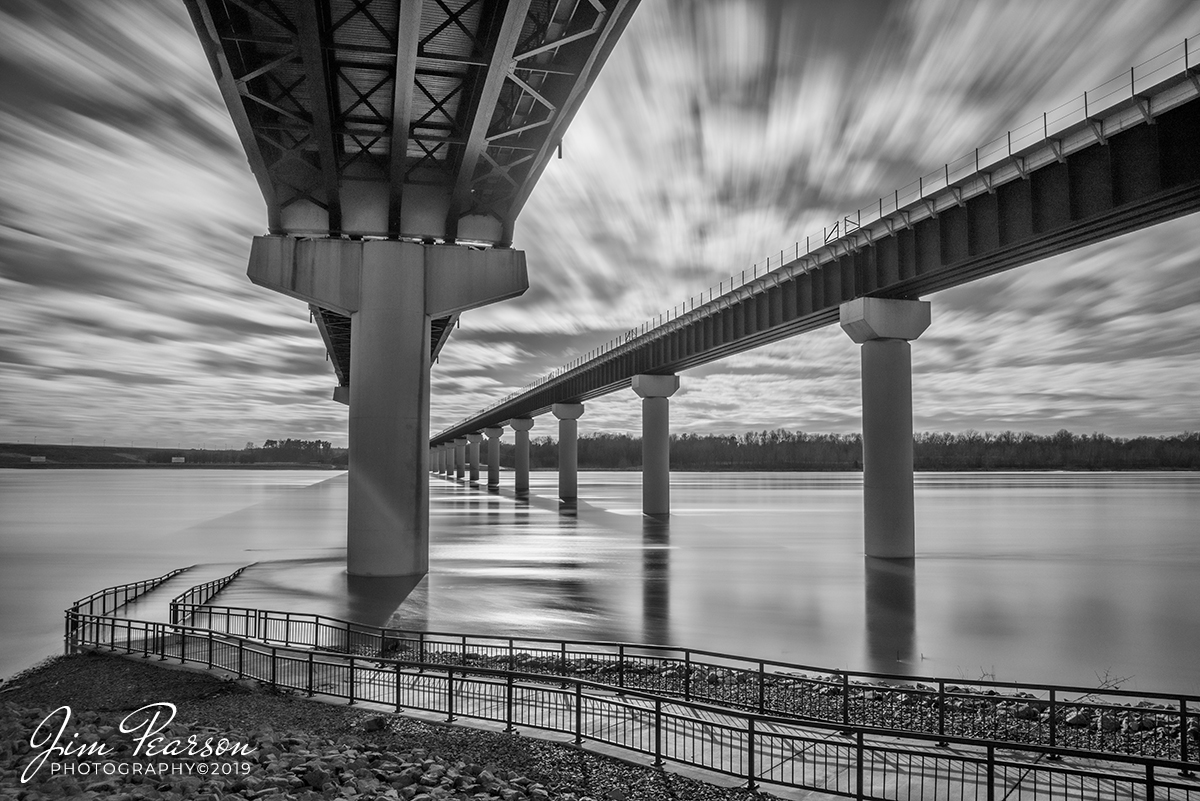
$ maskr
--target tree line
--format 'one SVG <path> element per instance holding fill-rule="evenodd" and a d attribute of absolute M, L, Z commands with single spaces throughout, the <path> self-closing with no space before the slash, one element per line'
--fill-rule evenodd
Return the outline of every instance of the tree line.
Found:
<path fill-rule="evenodd" d="M 1200 469 L 1200 432 L 1187 432 L 1176 436 L 1117 438 L 1098 433 L 1078 435 L 1064 429 L 1049 435 L 1010 432 L 922 433 L 914 437 L 914 467 L 919 470 L 1055 470 Z M 857 470 L 862 468 L 862 440 L 860 434 L 816 434 L 780 429 L 734 435 L 672 435 L 670 457 L 673 470 L 760 471 Z M 632 469 L 641 467 L 641 439 L 627 434 L 595 433 L 578 439 L 578 461 L 580 469 Z M 557 444 L 547 436 L 530 440 L 530 467 L 547 469 L 557 467 Z M 513 467 L 514 445 L 501 443 L 501 465 Z"/>
<path fill-rule="evenodd" d="M 174 457 L 183 457 L 188 464 L 252 464 L 285 463 L 346 465 L 347 459 L 347 450 L 343 448 L 334 448 L 329 441 L 317 440 L 288 439 L 281 440 L 267 439 L 260 448 L 249 442 L 242 449 L 201 449 L 157 450 L 146 457 L 146 462 L 170 464 Z"/>

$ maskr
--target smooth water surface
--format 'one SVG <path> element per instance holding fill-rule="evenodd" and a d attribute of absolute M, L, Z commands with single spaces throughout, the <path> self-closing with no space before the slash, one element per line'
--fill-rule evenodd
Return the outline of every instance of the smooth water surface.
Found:
<path fill-rule="evenodd" d="M 261 562 L 222 594 L 220 603 L 353 616 L 365 622 L 445 631 L 658 642 L 824 666 L 929 675 L 1098 685 L 1102 680 L 1125 679 L 1124 688 L 1200 693 L 1200 475 L 1189 473 L 918 473 L 917 480 L 917 558 L 911 562 L 865 559 L 862 554 L 860 474 L 680 473 L 672 477 L 674 515 L 665 523 L 641 517 L 639 473 L 581 472 L 579 502 L 572 508 L 555 500 L 555 473 L 535 473 L 529 500 L 431 477 L 431 571 L 402 604 L 407 587 L 346 580 L 343 569 L 345 476 L 301 488 L 330 474 L 235 472 L 0 471 L 0 548 L 0 635 L 5 643 L 0 676 L 34 660 L 21 643 L 34 634 L 27 621 L 46 620 L 53 651 L 64 605 L 98 587 L 154 575 L 192 561 Z M 25 566 L 9 566 L 14 553 Z"/>
<path fill-rule="evenodd" d="M 334 506 L 335 518 L 318 527 L 308 523 L 282 531 L 283 514 L 256 514 L 268 502 L 286 495 L 301 499 L 288 491 L 331 479 L 330 471 L 299 471 L 164 469 L 129 470 L 65 469 L 50 470 L 0 469 L 0 677 L 5 677 L 62 648 L 63 612 L 74 600 L 109 586 L 154 577 L 178 567 L 199 563 L 228 563 L 232 565 L 308 552 L 315 548 L 345 548 L 336 517 L 339 508 L 344 522 L 344 500 Z M 318 504 L 306 517 L 319 521 L 322 493 L 314 489 L 303 496 L 308 506 Z"/>
<path fill-rule="evenodd" d="M 433 479 L 434 558 L 438 568 L 401 608 L 394 621 L 443 630 L 501 631 L 667 643 L 823 666 L 951 677 L 1074 683 L 1090 686 L 1120 678 L 1125 688 L 1200 692 L 1200 475 L 1189 473 L 965 473 L 917 474 L 917 559 L 910 561 L 868 560 L 862 555 L 861 474 L 673 474 L 672 517 L 665 525 L 642 518 L 637 473 L 581 473 L 579 507 L 563 512 L 554 499 L 555 475 L 534 474 L 531 502 L 521 504 L 505 494 L 488 496 L 442 479 Z"/>

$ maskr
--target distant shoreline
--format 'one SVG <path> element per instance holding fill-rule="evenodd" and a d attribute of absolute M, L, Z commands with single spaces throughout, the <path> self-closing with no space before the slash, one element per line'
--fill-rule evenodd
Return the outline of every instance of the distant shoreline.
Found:
<path fill-rule="evenodd" d="M 0 468 L 25 469 L 39 470 L 89 469 L 140 470 L 156 469 L 181 470 L 322 470 L 330 471 L 346 470 L 346 466 L 337 466 L 325 464 L 283 463 L 250 463 L 246 464 L 230 463 L 156 464 L 103 462 L 99 463 L 76 462 L 68 463 L 31 463 L 0 463 Z"/>

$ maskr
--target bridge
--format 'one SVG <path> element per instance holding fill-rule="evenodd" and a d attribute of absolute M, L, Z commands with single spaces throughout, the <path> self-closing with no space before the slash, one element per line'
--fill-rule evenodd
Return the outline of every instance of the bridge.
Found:
<path fill-rule="evenodd" d="M 630 387 L 643 399 L 643 513 L 669 514 L 669 398 L 679 387 L 678 372 L 837 322 L 862 349 L 865 553 L 869 556 L 910 559 L 914 553 L 910 343 L 930 324 L 930 304 L 922 296 L 1200 210 L 1200 89 L 1193 38 L 1093 92 L 1089 92 L 867 208 L 845 217 L 766 261 L 763 270 L 732 277 L 715 292 L 684 303 L 432 437 L 434 471 L 478 480 L 481 435 L 487 434 L 488 486 L 499 485 L 498 441 L 506 425 L 516 432 L 516 492 L 528 491 L 528 441 L 534 417 L 549 411 L 559 420 L 559 497 L 570 502 L 577 494 L 576 445 L 578 422 L 587 400 Z"/>
<path fill-rule="evenodd" d="M 333 397 L 349 405 L 351 462 L 346 566 L 351 575 L 422 576 L 428 568 L 428 470 L 478 482 L 482 439 L 487 435 L 488 486 L 499 486 L 499 439 L 507 425 L 517 433 L 516 491 L 528 492 L 528 440 L 535 416 L 551 411 L 559 421 L 559 497 L 570 502 L 577 496 L 577 431 L 586 401 L 630 386 L 643 400 L 643 512 L 669 515 L 669 397 L 677 390 L 681 371 L 838 321 L 862 350 L 865 551 L 869 557 L 909 558 L 913 556 L 911 346 L 931 321 L 928 294 L 1196 211 L 1200 204 L 1200 89 L 1192 39 L 930 175 L 784 249 L 763 264 L 607 344 L 429 439 L 429 365 L 445 345 L 461 312 L 522 294 L 528 286 L 524 254 L 510 248 L 516 218 L 636 6 L 638 0 L 185 0 L 266 204 L 268 233 L 252 242 L 248 273 L 253 282 L 309 303 L 338 378 Z"/>
<path fill-rule="evenodd" d="M 511 248 L 515 220 L 635 8 L 638 0 L 184 0 L 266 204 L 268 235 L 253 239 L 248 270 L 251 281 L 308 303 L 334 363 L 338 383 L 333 397 L 349 405 L 350 480 L 346 566 L 351 575 L 422 576 L 428 566 L 428 494 L 429 368 L 462 311 L 519 295 L 528 288 L 524 254 Z"/>

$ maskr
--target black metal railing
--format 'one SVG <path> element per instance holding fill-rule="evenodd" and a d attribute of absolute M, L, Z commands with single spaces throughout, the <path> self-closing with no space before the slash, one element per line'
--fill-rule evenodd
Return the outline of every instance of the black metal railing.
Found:
<path fill-rule="evenodd" d="M 243 566 L 227 575 L 199 585 L 195 585 L 171 600 L 169 605 L 171 622 L 181 624 L 189 622 L 187 618 L 188 611 L 204 606 L 253 564 Z"/>
<path fill-rule="evenodd" d="M 546 683 L 546 674 L 477 665 L 452 665 L 278 645 L 203 628 L 94 615 L 71 608 L 75 648 L 100 647 L 135 655 L 198 664 L 287 690 L 382 705 L 390 709 L 442 713 L 449 720 L 468 718 L 571 735 L 575 743 L 598 742 L 652 757 L 656 765 L 668 760 L 742 778 L 751 786 L 761 782 L 875 801 L 903 801 L 928 796 L 958 801 L 1048 795 L 1080 801 L 1200 801 L 1200 781 L 1189 773 L 1198 766 L 1188 760 L 1096 752 L 1070 744 L 1054 747 L 1030 743 L 987 742 L 981 739 L 852 723 L 787 718 L 627 688 L 619 691 L 609 683 L 568 675 Z"/>
<path fill-rule="evenodd" d="M 85 615 L 89 618 L 109 615 L 170 579 L 194 567 L 190 566 L 176 569 L 158 577 L 114 586 L 99 590 L 74 602 L 66 614 L 64 637 L 64 647 L 67 653 L 71 651 L 72 643 L 78 636 L 72 625 L 78 625 L 79 615 Z M 74 618 L 72 612 L 76 613 Z"/>
<path fill-rule="evenodd" d="M 704 650 L 627 643 L 496 637 L 373 627 L 319 615 L 237 607 L 180 605 L 172 620 L 188 619 L 196 626 L 261 641 L 375 658 L 395 658 L 431 666 L 518 671 L 526 675 L 580 678 L 620 688 L 780 717 L 990 743 L 1002 746 L 1027 745 L 1108 755 L 1153 757 L 1200 765 L 1200 697 L 1105 688 L 908 676 L 839 670 L 750 658 Z"/>

